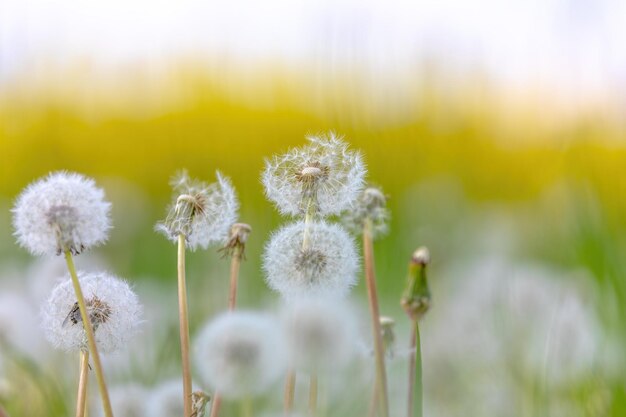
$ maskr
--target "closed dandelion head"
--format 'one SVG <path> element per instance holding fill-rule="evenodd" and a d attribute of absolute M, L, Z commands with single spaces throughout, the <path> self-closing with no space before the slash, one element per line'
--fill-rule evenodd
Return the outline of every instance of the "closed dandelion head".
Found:
<path fill-rule="evenodd" d="M 124 346 L 137 331 L 141 322 L 142 309 L 136 295 L 125 281 L 103 272 L 85 274 L 79 271 L 79 279 L 91 323 L 93 327 L 99 350 L 104 353 L 113 352 Z M 85 349 L 87 341 L 76 297 L 71 280 L 67 279 L 56 286 L 42 308 L 41 313 L 41 325 L 45 332 L 46 338 L 57 348 L 68 351 Z"/>
<path fill-rule="evenodd" d="M 296 222 L 281 229 L 272 236 L 265 249 L 263 265 L 266 277 L 266 281 L 271 289 L 279 292 L 284 298 L 316 296 L 329 296 L 340 297 L 345 296 L 356 282 L 356 275 L 358 268 L 358 258 L 353 240 L 341 226 L 320 221 L 308 223 L 308 245 L 303 249 L 303 240 L 305 228 L 305 222 Z"/>
<path fill-rule="evenodd" d="M 357 344 L 357 323 L 352 310 L 342 303 L 338 303 L 334 300 L 322 299 L 299 299 L 291 302 L 283 309 L 282 318 L 290 358 L 293 366 L 297 369 L 319 372 L 337 370 L 344 366 L 356 354 Z"/>
<path fill-rule="evenodd" d="M 196 348 L 196 364 L 201 376 L 211 387 L 228 398 L 237 398 L 260 394 L 269 388 L 284 371 L 284 341 L 277 322 L 266 316 L 247 312 L 231 312 L 220 316 L 205 326 L 198 338 Z"/>
<path fill-rule="evenodd" d="M 294 149 L 267 162 L 262 176 L 262 180 L 267 198 L 275 203 L 280 212 L 284 214 L 297 215 L 312 213 L 323 216 L 337 214 L 346 209 L 354 202 L 362 188 L 366 170 L 360 153 L 348 149 L 348 145 L 332 133 L 327 136 L 312 136 L 307 138 L 310 143 L 306 146 Z"/>
<path fill-rule="evenodd" d="M 174 201 L 169 209 L 167 217 L 164 221 L 157 223 L 155 229 L 163 234 L 173 242 L 177 242 L 180 234 L 184 235 L 188 246 L 192 250 L 201 247 L 206 249 L 211 243 L 224 242 L 228 239 L 231 226 L 237 219 L 238 203 L 234 189 L 229 179 L 216 172 L 217 182 L 209 184 L 189 178 L 188 174 L 184 171 L 174 177 L 171 183 L 174 191 Z"/>
<path fill-rule="evenodd" d="M 362 191 L 352 206 L 342 214 L 342 222 L 352 233 L 359 234 L 363 233 L 366 220 L 371 221 L 371 232 L 374 237 L 384 235 L 388 230 L 389 212 L 387 208 L 387 198 L 380 188 L 369 186 Z"/>
<path fill-rule="evenodd" d="M 79 254 L 84 250 L 106 241 L 110 227 L 109 211 L 111 205 L 104 200 L 104 192 L 96 186 L 93 180 L 76 173 L 56 172 L 29 185 L 18 198 L 13 209 L 13 224 L 18 243 L 34 255 L 60 254 L 68 249 L 72 254 Z"/>

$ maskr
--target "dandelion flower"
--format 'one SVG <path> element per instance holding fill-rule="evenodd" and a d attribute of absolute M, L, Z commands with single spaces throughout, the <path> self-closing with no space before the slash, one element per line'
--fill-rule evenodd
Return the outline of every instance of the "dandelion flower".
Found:
<path fill-rule="evenodd" d="M 125 281 L 103 272 L 87 274 L 79 271 L 78 276 L 95 336 L 99 351 L 106 353 L 112 352 L 124 346 L 137 331 L 141 322 L 142 309 L 136 295 Z M 45 336 L 54 347 L 69 351 L 87 348 L 87 341 L 74 291 L 71 280 L 67 279 L 56 286 L 41 311 L 42 327 L 45 331 Z"/>
<path fill-rule="evenodd" d="M 184 171 L 172 179 L 171 184 L 175 194 L 175 199 L 170 208 L 166 219 L 156 225 L 155 229 L 176 244 L 181 233 L 185 236 L 188 246 L 192 251 L 198 247 L 207 248 L 211 243 L 227 241 L 231 226 L 237 219 L 238 203 L 233 186 L 228 178 L 221 175 L 220 171 L 216 172 L 217 182 L 209 184 L 189 178 L 188 174 Z"/>
<path fill-rule="evenodd" d="M 148 391 L 144 386 L 132 383 L 112 387 L 109 391 L 113 411 L 116 416 L 125 417 L 147 417 L 151 415 L 145 411 L 148 404 Z M 103 408 L 98 406 L 93 409 L 95 417 L 104 417 Z"/>
<path fill-rule="evenodd" d="M 13 209 L 13 223 L 18 244 L 35 255 L 61 254 L 66 249 L 75 254 L 106 241 L 110 227 L 109 212 L 111 204 L 104 200 L 104 192 L 96 186 L 93 180 L 76 173 L 56 172 L 29 185 L 18 198 Z"/>
<path fill-rule="evenodd" d="M 267 198 L 275 203 L 281 214 L 300 215 L 309 211 L 323 216 L 337 214 L 350 207 L 357 198 L 363 185 L 366 170 L 360 153 L 348 149 L 348 145 L 332 133 L 327 136 L 307 137 L 310 143 L 306 146 L 294 149 L 267 162 L 262 176 L 262 180 Z"/>
<path fill-rule="evenodd" d="M 266 247 L 263 266 L 266 274 L 266 280 L 270 288 L 280 293 L 287 298 L 303 296 L 345 296 L 356 281 L 356 275 L 358 268 L 358 258 L 353 240 L 341 226 L 320 221 L 315 221 L 308 224 L 309 244 L 304 250 L 302 245 L 305 226 L 305 222 L 296 222 L 283 228 L 273 235 Z"/>
<path fill-rule="evenodd" d="M 378 237 L 387 233 L 388 229 L 389 212 L 386 206 L 387 198 L 380 188 L 371 186 L 364 189 L 355 202 L 350 208 L 343 213 L 342 222 L 348 230 L 356 234 L 362 234 L 366 219 L 371 220 L 371 231 L 374 237 Z"/>
<path fill-rule="evenodd" d="M 291 362 L 296 369 L 302 369 L 316 372 L 337 370 L 343 367 L 356 354 L 358 343 L 356 319 L 352 311 L 345 304 L 325 299 L 300 299 L 289 304 L 282 312 L 282 320 Z"/>
<path fill-rule="evenodd" d="M 284 370 L 284 341 L 277 322 L 266 316 L 247 312 L 230 312 L 220 316 L 206 326 L 199 335 L 196 348 L 196 361 L 199 372 L 209 385 L 226 398 L 238 398 L 262 393 L 281 376 Z"/>

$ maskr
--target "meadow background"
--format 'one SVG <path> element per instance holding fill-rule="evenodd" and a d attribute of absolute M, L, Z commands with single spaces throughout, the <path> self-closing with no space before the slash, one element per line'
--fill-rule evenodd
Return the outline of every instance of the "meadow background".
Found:
<path fill-rule="evenodd" d="M 419 244 L 429 246 L 433 260 L 429 273 L 434 306 L 423 322 L 426 415 L 519 416 L 626 416 L 626 257 L 626 143 L 624 67 L 607 63 L 623 63 L 623 47 L 602 49 L 595 67 L 577 67 L 597 45 L 619 44 L 610 31 L 575 50 L 576 37 L 565 41 L 572 49 L 569 61 L 547 65 L 538 56 L 519 54 L 522 69 L 540 69 L 531 76 L 512 78 L 492 64 L 511 55 L 457 59 L 462 53 L 447 44 L 409 46 L 391 42 L 394 62 L 377 67 L 384 46 L 375 45 L 374 59 L 360 49 L 361 32 L 349 32 L 349 41 L 333 41 L 346 34 L 318 22 L 319 43 L 294 58 L 260 48 L 250 52 L 231 31 L 220 36 L 234 41 L 210 48 L 200 47 L 172 54 L 173 42 L 157 58 L 141 56 L 142 42 L 116 56 L 123 35 L 92 45 L 103 53 L 89 50 L 91 35 L 81 42 L 58 37 L 38 49 L 36 30 L 24 29 L 29 21 L 36 27 L 45 18 L 14 5 L 5 7 L 0 87 L 0 303 L 21 296 L 32 309 L 15 318 L 0 305 L 0 402 L 12 416 L 64 416 L 72 413 L 76 366 L 70 355 L 51 352 L 37 334 L 36 313 L 54 275 L 62 273 L 62 262 L 34 259 L 14 244 L 10 209 L 19 191 L 33 180 L 55 170 L 73 170 L 95 178 L 113 205 L 111 238 L 107 244 L 78 259 L 79 266 L 102 265 L 132 282 L 146 306 L 146 332 L 128 353 L 110 361 L 112 385 L 133 382 L 150 387 L 177 375 L 175 247 L 152 230 L 170 200 L 169 176 L 183 167 L 198 178 L 213 180 L 216 168 L 232 179 L 241 202 L 241 220 L 253 226 L 242 270 L 238 305 L 250 308 L 271 308 L 279 298 L 265 287 L 260 266 L 263 244 L 284 220 L 264 197 L 259 178 L 265 158 L 303 144 L 305 135 L 333 130 L 364 154 L 371 182 L 381 186 L 389 196 L 390 234 L 376 242 L 376 266 L 383 314 L 396 318 L 399 356 L 390 367 L 400 399 L 405 370 L 401 352 L 408 343 L 408 323 L 399 304 L 410 254 Z M 228 262 L 214 248 L 187 255 L 192 334 L 207 318 L 226 307 Z M 541 314 L 563 301 L 550 295 L 572 293 L 585 312 L 565 310 L 566 329 L 554 363 L 569 375 L 557 384 L 536 379 L 523 357 L 535 346 L 528 332 L 548 318 Z M 529 298 L 515 305 L 522 311 L 482 310 L 496 286 L 521 276 L 558 286 L 544 299 Z M 361 415 L 358 400 L 330 401 L 329 415 Z M 515 318 L 485 337 L 490 321 L 502 311 Z M 362 280 L 350 298 L 366 312 L 365 289 Z M 606 23 L 604 14 L 595 24 L 582 25 L 590 35 Z M 593 330 L 580 336 L 578 323 L 589 319 Z M 604 13 L 624 11 L 614 2 L 604 2 Z M 553 40 L 540 30 L 534 45 Z M 372 8 L 363 20 L 376 19 L 381 9 Z M 121 30 L 133 45 L 132 32 L 122 23 Z M 527 18 L 549 15 L 535 7 Z M 356 5 L 344 6 L 341 16 L 350 15 Z M 155 41 L 177 36 L 172 28 Z M 533 31 L 524 21 L 512 28 Z M 103 27 L 119 9 L 101 18 Z M 401 32 L 389 41 L 411 37 Z M 591 5 L 582 1 L 580 15 Z M 404 50 L 412 59 L 398 60 Z M 447 12 L 459 17 L 451 3 Z M 148 38 L 149 29 L 136 37 Z M 132 17 L 141 9 L 129 8 Z"/>

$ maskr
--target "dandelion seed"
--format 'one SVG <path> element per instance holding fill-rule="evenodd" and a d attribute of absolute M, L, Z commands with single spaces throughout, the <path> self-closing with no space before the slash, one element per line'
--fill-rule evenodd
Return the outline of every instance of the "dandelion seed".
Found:
<path fill-rule="evenodd" d="M 276 381 L 284 371 L 284 340 L 279 329 L 279 324 L 269 317 L 249 312 L 230 312 L 220 316 L 206 326 L 199 335 L 196 348 L 196 362 L 200 373 L 209 385 L 226 398 L 239 398 L 262 393 Z"/>
<path fill-rule="evenodd" d="M 325 372 L 342 369 L 357 352 L 358 343 L 356 318 L 351 310 L 345 305 L 332 300 L 324 299 L 299 299 L 291 302 L 284 309 L 281 315 L 292 365 L 297 369 L 316 372 Z"/>
<path fill-rule="evenodd" d="M 210 184 L 191 179 L 185 171 L 173 178 L 171 183 L 176 198 L 168 211 L 167 218 L 162 222 L 157 223 L 155 230 L 162 233 L 173 242 L 177 243 L 180 234 L 184 235 L 188 246 L 192 251 L 199 247 L 206 248 L 212 243 L 227 241 L 231 226 L 237 219 L 238 203 L 234 189 L 229 179 L 216 172 L 217 182 Z"/>
<path fill-rule="evenodd" d="M 135 294 L 126 282 L 104 272 L 92 273 L 88 274 L 79 272 L 79 280 L 84 296 L 91 323 L 93 327 L 98 350 L 104 352 L 112 352 L 124 346 L 128 341 L 138 330 L 141 320 L 142 309 Z M 75 295 L 71 281 L 69 279 L 57 285 L 42 308 L 41 315 L 41 325 L 45 332 L 46 338 L 56 347 L 67 351 L 83 349 L 87 350 L 87 341 Z"/>
<path fill-rule="evenodd" d="M 358 268 L 358 258 L 353 240 L 341 226 L 320 221 L 315 221 L 308 224 L 309 244 L 306 249 L 302 249 L 302 244 L 305 227 L 305 222 L 297 222 L 287 226 L 275 233 L 267 245 L 265 250 L 263 266 L 266 274 L 266 280 L 270 288 L 281 293 L 286 298 L 305 296 L 333 296 L 340 297 L 345 296 L 356 282 L 356 275 Z"/>
<path fill-rule="evenodd" d="M 110 227 L 109 213 L 111 204 L 104 200 L 104 192 L 96 186 L 93 180 L 76 173 L 56 172 L 29 185 L 18 198 L 13 209 L 13 223 L 18 243 L 34 255 L 60 254 L 67 249 L 73 254 L 79 254 L 84 250 L 106 241 Z"/>
<path fill-rule="evenodd" d="M 371 232 L 374 238 L 385 234 L 388 230 L 389 212 L 386 206 L 387 198 L 380 188 L 369 186 L 360 194 L 353 205 L 342 214 L 342 222 L 347 229 L 356 234 L 360 235 L 363 231 L 364 226 L 367 219 L 371 220 Z"/>
<path fill-rule="evenodd" d="M 307 137 L 310 143 L 306 146 L 294 149 L 283 155 L 266 162 L 266 167 L 262 176 L 262 180 L 267 198 L 276 204 L 282 214 L 299 215 L 309 212 L 323 216 L 337 214 L 351 206 L 356 199 L 363 185 L 366 170 L 360 153 L 348 149 L 348 145 L 332 133 L 327 136 Z"/>

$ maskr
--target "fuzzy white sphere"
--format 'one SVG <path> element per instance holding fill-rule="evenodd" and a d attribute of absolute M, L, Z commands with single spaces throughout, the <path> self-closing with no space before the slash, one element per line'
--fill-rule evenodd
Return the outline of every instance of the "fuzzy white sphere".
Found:
<path fill-rule="evenodd" d="M 138 330 L 141 323 L 142 308 L 135 293 L 125 281 L 104 272 L 90 273 L 78 272 L 79 280 L 88 311 L 92 317 L 96 309 L 100 313 L 98 319 L 92 318 L 92 324 L 95 328 L 95 337 L 100 353 L 110 353 L 123 347 Z M 77 299 L 70 279 L 68 278 L 56 286 L 48 299 L 44 304 L 41 311 L 41 325 L 49 342 L 57 348 L 67 351 L 77 350 L 86 347 L 86 336 L 80 318 L 80 312 L 76 306 Z"/>
<path fill-rule="evenodd" d="M 20 352 L 33 358 L 41 358 L 41 354 L 47 350 L 43 338 L 39 332 L 32 330 L 38 328 L 38 324 L 36 315 L 36 311 L 26 298 L 19 293 L 9 292 L 3 290 L 0 294 L 0 356 L 2 356 L 2 348 L 7 347 L 20 351 Z"/>
<path fill-rule="evenodd" d="M 35 255 L 61 254 L 66 248 L 75 254 L 106 241 L 111 226 L 109 216 L 110 204 L 104 200 L 104 192 L 96 186 L 93 180 L 76 173 L 56 172 L 29 185 L 18 198 L 13 209 L 13 223 L 18 243 Z"/>
<path fill-rule="evenodd" d="M 197 339 L 196 352 L 196 365 L 200 374 L 211 387 L 227 398 L 239 398 L 245 396 L 258 395 L 266 390 L 283 374 L 286 365 L 285 356 L 284 339 L 280 329 L 280 323 L 270 317 L 249 312 L 232 312 L 223 314 L 205 326 Z"/>
<path fill-rule="evenodd" d="M 109 392 L 112 409 L 115 416 L 120 417 L 152 417 L 152 415 L 147 413 L 147 409 L 149 398 L 149 391 L 143 386 L 133 383 L 117 385 L 110 388 Z M 105 416 L 103 410 L 98 401 L 98 406 L 93 409 L 94 416 L 99 417 Z"/>
<path fill-rule="evenodd" d="M 348 145 L 331 132 L 328 136 L 308 136 L 309 144 L 301 148 L 292 149 L 287 153 L 267 161 L 262 180 L 267 198 L 274 203 L 282 214 L 300 215 L 306 212 L 310 201 L 312 210 L 317 214 L 323 216 L 337 214 L 350 207 L 357 198 L 363 186 L 366 170 L 360 153 L 348 149 Z"/>
<path fill-rule="evenodd" d="M 302 369 L 308 371 L 323 372 L 338 371 L 343 367 L 356 355 L 358 344 L 357 322 L 353 311 L 344 303 L 326 299 L 301 299 L 295 300 L 284 307 L 281 316 L 291 363 L 297 369 Z"/>
<path fill-rule="evenodd" d="M 353 240 L 341 226 L 320 221 L 309 222 L 309 245 L 303 250 L 303 240 L 305 228 L 305 222 L 299 222 L 293 223 L 281 229 L 272 236 L 265 249 L 263 264 L 267 282 L 270 288 L 280 293 L 285 298 L 315 296 L 327 296 L 342 297 L 346 295 L 357 280 L 357 276 L 359 260 Z"/>
<path fill-rule="evenodd" d="M 175 198 L 169 209 L 167 217 L 163 222 L 159 222 L 155 227 L 156 231 L 164 234 L 169 240 L 176 243 L 180 234 L 184 235 L 189 249 L 193 251 L 199 247 L 206 249 L 212 243 L 224 242 L 228 239 L 231 226 L 237 221 L 239 204 L 234 189 L 230 180 L 218 171 L 216 172 L 217 182 L 210 184 L 191 179 L 185 171 L 173 178 L 172 182 Z"/>

